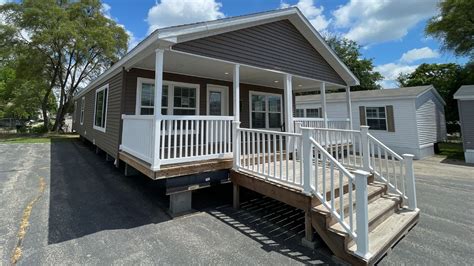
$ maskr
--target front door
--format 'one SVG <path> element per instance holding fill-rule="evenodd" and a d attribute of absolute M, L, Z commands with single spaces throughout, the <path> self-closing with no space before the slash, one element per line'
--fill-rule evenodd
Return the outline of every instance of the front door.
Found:
<path fill-rule="evenodd" d="M 210 115 L 223 116 L 227 116 L 228 114 L 228 87 L 222 86 L 212 85 L 208 85 L 207 90 L 207 114 Z"/>

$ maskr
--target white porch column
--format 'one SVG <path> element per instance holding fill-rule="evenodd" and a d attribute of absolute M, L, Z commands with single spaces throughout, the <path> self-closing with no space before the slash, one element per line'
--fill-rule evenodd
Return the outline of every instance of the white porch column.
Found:
<path fill-rule="evenodd" d="M 326 96 L 326 86 L 325 82 L 322 82 L 320 88 L 321 97 L 322 105 L 322 109 L 321 107 L 322 114 L 321 114 L 323 119 L 324 127 L 326 128 L 328 127 L 327 114 Z"/>
<path fill-rule="evenodd" d="M 240 66 L 241 65 L 238 64 L 234 65 L 233 76 L 233 98 L 234 102 L 233 103 L 233 107 L 234 121 L 240 121 Z"/>
<path fill-rule="evenodd" d="M 154 146 L 152 169 L 155 170 L 160 170 L 160 137 L 161 131 L 160 129 L 162 116 L 161 113 L 162 90 L 163 80 L 163 65 L 164 49 L 155 49 L 155 77 L 154 112 L 154 129 L 153 148 Z"/>
<path fill-rule="evenodd" d="M 347 117 L 349 120 L 349 129 L 351 130 L 353 129 L 352 118 L 352 114 L 351 99 L 350 86 L 347 86 L 346 89 L 346 95 L 347 113 Z"/>
<path fill-rule="evenodd" d="M 285 114 L 285 128 L 286 132 L 293 132 L 293 99 L 292 80 L 292 76 L 288 74 L 285 74 L 284 81 L 284 92 Z"/>

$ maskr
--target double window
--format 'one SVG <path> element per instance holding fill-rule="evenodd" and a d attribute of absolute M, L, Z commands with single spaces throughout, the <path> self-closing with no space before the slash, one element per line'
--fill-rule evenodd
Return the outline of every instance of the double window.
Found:
<path fill-rule="evenodd" d="M 163 115 L 194 115 L 198 114 L 198 107 L 199 85 L 197 84 L 180 83 L 176 82 L 163 81 L 162 92 L 162 107 L 161 111 Z M 154 80 L 152 79 L 138 78 L 137 95 L 136 110 L 136 114 L 143 115 L 154 115 L 154 95 L 155 91 L 154 86 Z"/>
<path fill-rule="evenodd" d="M 93 128 L 100 131 L 105 132 L 106 125 L 107 107 L 108 89 L 108 85 L 106 85 L 96 90 L 95 95 L 94 121 L 94 125 Z"/>
<path fill-rule="evenodd" d="M 278 94 L 273 94 L 257 92 L 250 92 L 250 102 L 251 116 L 250 114 L 251 126 L 253 128 L 280 129 L 282 125 L 282 96 Z"/>
<path fill-rule="evenodd" d="M 366 107 L 366 121 L 371 130 L 387 130 L 387 126 L 386 109 L 385 107 Z"/>
<path fill-rule="evenodd" d="M 321 108 L 310 108 L 306 109 L 296 109 L 295 112 L 295 117 L 299 117 L 304 118 L 304 117 L 311 118 L 320 118 L 322 117 L 322 113 Z"/>

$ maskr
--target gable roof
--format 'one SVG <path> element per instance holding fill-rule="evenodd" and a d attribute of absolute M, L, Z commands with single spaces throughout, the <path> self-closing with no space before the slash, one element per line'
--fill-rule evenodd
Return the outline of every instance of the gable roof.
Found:
<path fill-rule="evenodd" d="M 149 35 L 111 67 L 90 83 L 75 96 L 78 97 L 96 85 L 119 72 L 123 67 L 128 68 L 132 63 L 134 58 L 146 51 L 153 51 L 156 47 L 165 46 L 169 47 L 174 44 L 241 29 L 276 21 L 288 19 L 295 26 L 328 63 L 341 77 L 348 86 L 355 86 L 360 84 L 357 78 L 327 44 L 321 36 L 297 7 L 291 7 L 289 8 L 269 11 L 202 22 L 193 23 L 162 28 L 156 30 Z"/>
<path fill-rule="evenodd" d="M 458 89 L 454 95 L 454 99 L 463 100 L 474 100 L 474 85 L 463 85 Z"/>
<path fill-rule="evenodd" d="M 403 99 L 411 99 L 416 98 L 429 91 L 432 91 L 437 98 L 445 105 L 445 102 L 434 87 L 431 85 L 426 85 L 424 86 L 406 87 L 390 89 L 371 90 L 361 91 L 357 91 L 351 92 L 351 101 L 378 100 Z M 296 103 L 305 103 L 320 102 L 321 98 L 319 94 L 318 95 L 314 95 L 296 96 Z M 326 101 L 331 102 L 337 102 L 346 100 L 346 96 L 345 91 L 341 93 L 326 93 Z"/>

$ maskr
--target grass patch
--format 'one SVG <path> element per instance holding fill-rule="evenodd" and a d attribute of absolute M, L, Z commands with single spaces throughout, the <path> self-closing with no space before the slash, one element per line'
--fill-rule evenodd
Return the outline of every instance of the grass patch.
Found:
<path fill-rule="evenodd" d="M 464 153 L 462 143 L 439 143 L 438 145 L 439 149 L 439 153 L 438 154 L 447 156 L 448 159 L 464 160 Z"/>
<path fill-rule="evenodd" d="M 68 141 L 73 140 L 78 138 L 78 135 L 74 134 L 7 134 L 3 135 L 0 135 L 0 144 L 4 144 L 33 143 L 48 143 L 60 141 Z"/>

